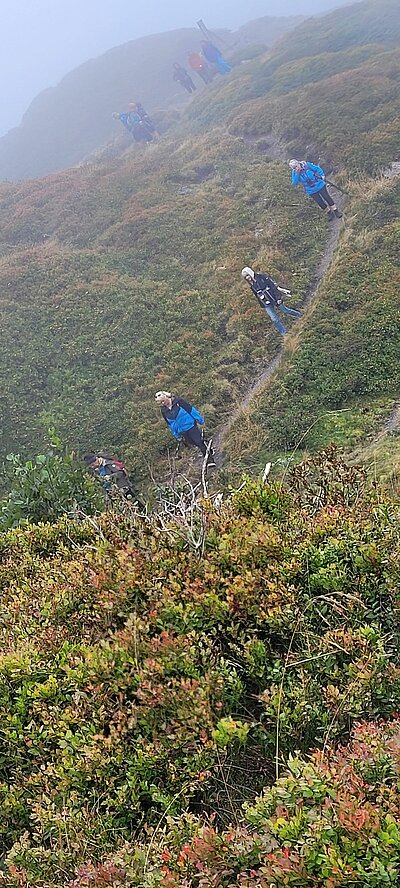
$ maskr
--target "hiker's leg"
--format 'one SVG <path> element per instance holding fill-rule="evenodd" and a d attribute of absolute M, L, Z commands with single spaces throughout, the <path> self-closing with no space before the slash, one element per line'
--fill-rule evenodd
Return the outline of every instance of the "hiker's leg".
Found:
<path fill-rule="evenodd" d="M 324 187 L 321 189 L 319 193 L 327 205 L 333 209 L 335 208 L 335 202 L 329 193 L 325 184 Z"/>
<path fill-rule="evenodd" d="M 325 185 L 320 191 L 310 195 L 312 198 L 318 205 L 321 209 L 325 210 L 329 221 L 333 221 L 336 215 L 340 218 L 341 216 L 333 200 L 329 194 Z"/>
<path fill-rule="evenodd" d="M 319 207 L 324 210 L 327 210 L 328 208 L 326 201 L 325 201 L 323 196 L 323 192 L 324 188 L 319 191 L 311 194 L 310 196 Z"/>
<path fill-rule="evenodd" d="M 342 218 L 342 214 L 338 208 L 334 200 L 328 191 L 325 185 L 321 192 L 322 198 L 327 202 L 328 215 L 331 220 L 332 216 L 333 212 L 337 218 Z"/>
<path fill-rule="evenodd" d="M 281 321 L 277 315 L 274 309 L 270 304 L 266 306 L 264 303 L 264 309 L 280 333 L 283 335 L 286 333 L 286 329 Z"/>
<path fill-rule="evenodd" d="M 183 436 L 186 441 L 190 444 L 200 449 L 204 457 L 207 451 L 207 447 L 203 439 L 200 431 L 197 426 L 193 426 L 190 430 L 184 432 Z"/>
<path fill-rule="evenodd" d="M 302 317 L 302 313 L 300 311 L 290 308 L 283 303 L 281 303 L 279 307 L 282 312 L 286 315 L 298 318 Z"/>

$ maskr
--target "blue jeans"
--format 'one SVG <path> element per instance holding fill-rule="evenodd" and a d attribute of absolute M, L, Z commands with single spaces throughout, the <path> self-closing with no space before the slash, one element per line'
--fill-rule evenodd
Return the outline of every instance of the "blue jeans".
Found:
<path fill-rule="evenodd" d="M 274 308 L 271 303 L 267 304 L 263 303 L 263 307 L 266 312 L 278 330 L 281 334 L 285 334 L 287 332 L 285 327 L 279 318 Z M 292 309 L 282 303 L 277 307 L 286 315 L 291 316 L 299 319 L 302 315 L 299 311 Z"/>

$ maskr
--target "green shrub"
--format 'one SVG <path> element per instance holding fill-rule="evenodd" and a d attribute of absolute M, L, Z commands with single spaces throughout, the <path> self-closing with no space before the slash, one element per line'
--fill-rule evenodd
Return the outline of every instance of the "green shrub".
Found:
<path fill-rule="evenodd" d="M 72 523 L 64 517 L 58 525 L 12 530 L 0 539 L 1 624 L 3 652 L 0 658 L 0 717 L 2 722 L 0 836 L 10 869 L 14 865 L 33 886 L 49 888 L 73 878 L 80 867 L 118 861 L 134 832 L 138 841 L 163 820 L 191 812 L 216 813 L 220 826 L 235 822 L 244 801 L 250 802 L 296 752 L 347 740 L 354 720 L 390 718 L 399 710 L 400 696 L 398 504 L 360 485 L 357 473 L 347 472 L 330 457 L 316 464 L 305 489 L 283 485 L 277 507 L 277 487 L 266 485 L 265 495 L 249 481 L 220 509 L 205 506 L 203 554 L 193 551 L 157 520 L 105 514 L 93 522 Z M 378 759 L 364 768 L 363 779 L 392 775 L 390 759 Z M 308 823 L 290 819 L 287 836 L 295 839 Z M 311 482 L 325 493 L 318 503 L 310 490 Z M 377 859 L 386 862 L 385 851 L 380 848 Z M 158 831 L 152 844 L 158 853 Z"/>
<path fill-rule="evenodd" d="M 230 827 L 226 832 L 220 832 L 212 825 L 191 822 L 189 828 L 178 821 L 159 834 L 158 845 L 151 848 L 151 867 L 145 867 L 146 885 L 179 888 L 183 884 L 197 884 L 226 886 L 239 885 L 243 888 L 262 888 L 266 885 L 331 888 L 352 885 L 362 888 L 398 884 L 400 873 L 400 800 L 398 780 L 399 760 L 399 720 L 386 725 L 359 724 L 350 745 L 336 750 L 329 748 L 322 754 L 316 753 L 309 762 L 297 757 L 289 761 L 287 774 L 246 809 L 247 825 Z M 126 869 L 120 871 L 121 884 L 140 885 L 143 877 L 143 856 L 133 849 L 122 855 Z M 86 884 L 77 877 L 76 886 Z M 383 785 L 376 782 L 378 772 Z"/>
<path fill-rule="evenodd" d="M 39 455 L 25 462 L 17 454 L 7 456 L 6 473 L 11 489 L 5 498 L 0 503 L 0 531 L 19 526 L 24 523 L 52 522 L 64 514 L 79 514 L 90 515 L 104 509 L 104 498 L 97 485 L 88 475 L 75 456 L 65 451 L 59 451 L 60 441 L 53 437 L 53 449 L 45 454 Z"/>

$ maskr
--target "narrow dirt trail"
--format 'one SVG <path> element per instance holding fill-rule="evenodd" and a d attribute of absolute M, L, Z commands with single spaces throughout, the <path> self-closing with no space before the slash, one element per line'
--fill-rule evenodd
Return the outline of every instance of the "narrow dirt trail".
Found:
<path fill-rule="evenodd" d="M 389 416 L 386 421 L 383 433 L 380 437 L 384 437 L 388 434 L 390 434 L 398 428 L 400 424 L 400 405 L 395 405 Z"/>
<path fill-rule="evenodd" d="M 284 344 L 279 352 L 243 394 L 238 408 L 233 412 L 227 422 L 214 437 L 214 445 L 216 453 L 220 454 L 223 449 L 224 441 L 233 426 L 242 414 L 249 406 L 254 397 L 259 393 L 278 368 L 284 357 L 286 350 Z M 303 305 L 304 309 L 313 301 L 329 269 L 338 241 L 343 221 L 335 219 L 332 223 L 326 243 L 319 263 L 310 282 Z M 267 150 L 270 157 L 279 160 L 285 160 L 286 156 L 282 145 L 268 134 L 269 146 Z M 244 140 L 249 144 L 254 143 L 255 139 L 249 137 Z M 342 208 L 341 203 L 337 196 L 337 205 Z"/>
<path fill-rule="evenodd" d="M 395 404 L 390 413 L 385 419 L 382 425 L 374 436 L 363 449 L 364 456 L 372 453 L 379 444 L 387 437 L 393 434 L 400 426 L 400 404 Z"/>

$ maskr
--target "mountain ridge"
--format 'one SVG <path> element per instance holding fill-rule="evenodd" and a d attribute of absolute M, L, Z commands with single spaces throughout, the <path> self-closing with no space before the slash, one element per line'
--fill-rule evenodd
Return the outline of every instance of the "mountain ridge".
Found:
<path fill-rule="evenodd" d="M 138 97 L 149 110 L 157 112 L 161 128 L 164 119 L 168 127 L 168 108 L 174 121 L 185 104 L 185 94 L 180 86 L 172 82 L 172 63 L 177 60 L 186 65 L 187 54 L 193 46 L 199 49 L 202 36 L 199 29 L 186 29 L 150 35 L 112 48 L 98 57 L 88 60 L 64 76 L 57 86 L 46 89 L 33 100 L 23 117 L 21 125 L 0 138 L 0 179 L 21 179 L 32 178 L 76 165 L 109 141 L 120 138 L 120 125 L 111 119 L 112 112 L 123 108 Z M 302 16 L 285 18 L 267 17 L 256 20 L 257 42 L 269 46 L 302 20 Z M 253 31 L 252 22 L 234 32 L 219 32 L 224 39 L 234 42 L 235 49 L 246 46 Z M 131 142 L 127 137 L 122 141 L 127 147 Z M 203 83 L 197 78 L 197 86 L 201 90 Z"/>

